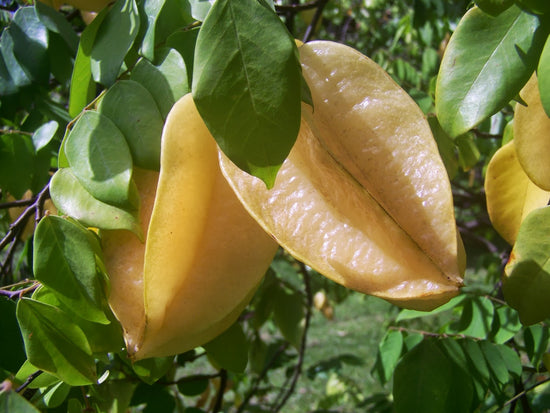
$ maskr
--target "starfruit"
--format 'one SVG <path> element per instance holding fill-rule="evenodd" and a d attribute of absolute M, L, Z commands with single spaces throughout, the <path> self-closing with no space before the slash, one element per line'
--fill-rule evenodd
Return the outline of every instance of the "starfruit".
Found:
<path fill-rule="evenodd" d="M 123 326 L 128 352 L 133 359 L 173 355 L 184 352 L 209 341 L 229 327 L 238 317 L 251 298 L 273 258 L 278 245 L 250 216 L 242 206 L 220 172 L 216 144 L 197 111 L 190 94 L 179 100 L 170 111 L 162 133 L 160 174 L 135 168 L 134 177 L 141 201 L 140 219 L 145 239 L 144 244 L 130 231 L 102 231 L 105 264 L 112 286 L 110 301 L 113 311 Z"/>
<path fill-rule="evenodd" d="M 390 77 L 382 68 L 354 49 L 334 42 L 318 41 L 302 45 L 299 49 L 304 76 L 313 97 L 313 108 L 304 105 L 300 132 L 296 143 L 280 170 L 273 188 L 268 190 L 260 180 L 241 171 L 220 152 L 222 171 L 240 200 L 251 214 L 289 253 L 324 275 L 349 288 L 381 297 L 405 308 L 429 310 L 447 301 L 458 293 L 465 264 L 465 255 L 455 221 L 450 183 L 427 121 L 419 107 Z"/>

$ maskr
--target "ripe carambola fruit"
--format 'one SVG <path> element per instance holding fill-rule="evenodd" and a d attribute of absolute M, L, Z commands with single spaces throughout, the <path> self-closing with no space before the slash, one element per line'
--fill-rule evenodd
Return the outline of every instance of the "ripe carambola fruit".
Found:
<path fill-rule="evenodd" d="M 314 107 L 304 106 L 301 128 L 296 144 L 279 172 L 273 188 L 269 190 L 257 179 L 241 171 L 221 154 L 222 171 L 247 209 L 270 234 L 290 253 L 322 274 L 347 287 L 386 299 L 402 307 L 429 311 L 445 302 L 458 293 L 465 264 L 463 247 L 456 227 L 450 182 L 425 116 L 413 100 L 375 63 L 352 48 L 332 42 L 320 41 L 305 44 L 299 48 L 304 77 L 311 91 Z"/>
<path fill-rule="evenodd" d="M 171 110 L 164 126 L 161 144 L 161 163 L 160 174 L 135 168 L 134 177 L 141 199 L 140 221 L 147 240 L 144 245 L 134 234 L 127 231 L 104 231 L 102 238 L 106 268 L 111 280 L 110 305 L 123 326 L 128 352 L 132 358 L 137 359 L 178 354 L 208 342 L 230 326 L 248 303 L 272 260 L 278 245 L 250 216 L 242 206 L 220 172 L 216 143 L 201 119 L 190 94 L 180 99 Z"/>

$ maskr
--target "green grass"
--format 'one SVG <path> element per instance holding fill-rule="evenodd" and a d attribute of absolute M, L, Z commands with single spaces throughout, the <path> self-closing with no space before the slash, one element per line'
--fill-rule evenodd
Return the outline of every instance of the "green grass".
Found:
<path fill-rule="evenodd" d="M 344 302 L 335 306 L 334 320 L 327 320 L 319 311 L 315 310 L 311 322 L 304 362 L 304 371 L 297 384 L 296 390 L 282 411 L 290 413 L 301 413 L 313 411 L 318 407 L 318 403 L 326 397 L 327 381 L 333 383 L 333 390 L 339 390 L 334 379 L 339 376 L 341 382 L 345 382 L 343 395 L 330 410 L 336 412 L 357 412 L 352 396 L 355 392 L 361 397 L 366 398 L 377 392 L 383 391 L 383 386 L 370 374 L 376 360 L 379 342 L 385 333 L 390 313 L 394 314 L 396 308 L 382 300 L 353 292 Z M 306 373 L 317 365 L 317 373 L 312 377 Z M 318 363 L 330 360 L 334 361 L 323 369 Z M 338 358 L 342 363 L 337 363 Z"/>

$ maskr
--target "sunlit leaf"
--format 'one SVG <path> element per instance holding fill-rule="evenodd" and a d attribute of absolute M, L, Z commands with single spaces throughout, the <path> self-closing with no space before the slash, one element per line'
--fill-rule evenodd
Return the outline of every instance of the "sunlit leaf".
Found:
<path fill-rule="evenodd" d="M 77 121 L 70 132 L 64 145 L 65 154 L 75 176 L 91 195 L 103 202 L 121 206 L 130 206 L 130 183 L 133 163 L 130 151 L 123 134 L 109 118 L 95 111 L 85 111 Z"/>
<path fill-rule="evenodd" d="M 57 171 L 51 180 L 50 191 L 52 199 L 57 208 L 63 213 L 76 219 L 84 225 L 104 229 L 126 229 L 136 233 L 139 237 L 143 236 L 141 228 L 135 215 L 124 210 L 102 202 L 96 199 L 83 187 L 75 176 L 70 168 L 64 168 Z"/>
<path fill-rule="evenodd" d="M 46 123 L 36 130 L 32 137 L 33 143 L 36 151 L 38 151 L 46 146 L 54 137 L 59 127 L 58 122 L 52 120 Z"/>
<path fill-rule="evenodd" d="M 516 242 L 504 271 L 503 284 L 503 290 L 504 296 L 509 305 L 518 311 L 521 322 L 526 325 L 537 323 L 550 316 L 550 274 L 550 241 L 548 234 L 550 230 L 550 207 L 544 207 L 532 211 L 524 220 L 516 238 Z"/>
<path fill-rule="evenodd" d="M 157 20 L 166 0 L 148 0 L 139 3 L 140 11 L 143 15 L 140 26 L 141 29 L 144 33 L 140 48 L 140 54 L 150 60 L 154 60 L 155 50 L 155 36 Z"/>
<path fill-rule="evenodd" d="M 495 17 L 489 16 L 476 7 L 469 10 L 461 20 L 448 45 L 440 67 L 436 91 L 436 112 L 442 127 L 452 137 L 459 136 L 478 125 L 482 121 L 498 111 L 517 95 L 522 86 L 526 83 L 535 68 L 545 39 L 543 30 L 539 30 L 540 22 L 536 16 L 523 12 L 515 5 Z"/>
<path fill-rule="evenodd" d="M 240 168 L 262 179 L 269 188 L 273 185 L 277 171 L 289 152 L 296 139 L 300 125 L 301 77 L 295 43 L 278 17 L 269 6 L 256 0 L 233 1 L 219 0 L 212 7 L 199 32 L 195 53 L 192 93 L 199 112 L 224 153 Z"/>
<path fill-rule="evenodd" d="M 132 80 L 122 80 L 116 82 L 107 92 L 100 101 L 98 108 L 98 112 L 110 119 L 122 133 L 128 145 L 135 165 L 145 169 L 160 170 L 160 156 L 161 136 L 164 122 L 153 97 L 145 87 Z M 105 150 L 114 150 L 113 146 Z"/>
<path fill-rule="evenodd" d="M 493 226 L 497 231 L 509 244 L 513 245 L 515 241 L 521 224 L 525 218 L 532 210 L 546 206 L 550 198 L 550 192 L 544 191 L 533 183 L 526 174 L 518 161 L 514 141 L 511 141 L 496 152 L 488 164 L 484 186 L 487 200 L 487 210 Z"/>
<path fill-rule="evenodd" d="M 132 71 L 130 79 L 138 82 L 148 90 L 155 100 L 163 118 L 165 119 L 174 103 L 191 90 L 187 81 L 187 72 L 184 60 L 180 54 L 174 49 L 169 49 L 159 64 L 155 66 L 145 59 L 141 59 L 136 65 Z"/>
<path fill-rule="evenodd" d="M 35 232 L 33 255 L 34 272 L 37 279 L 56 293 L 59 300 L 81 317 L 90 321 L 105 324 L 109 323 L 102 308 L 106 298 L 101 280 L 97 273 L 95 253 L 85 229 L 63 218 L 49 215 L 41 220 Z"/>
<path fill-rule="evenodd" d="M 386 383 L 391 377 L 401 355 L 403 347 L 403 336 L 401 332 L 396 330 L 389 330 L 381 341 L 379 345 L 377 360 L 373 370 L 377 375 L 381 383 Z"/>
<path fill-rule="evenodd" d="M 114 83 L 120 72 L 124 59 L 139 31 L 140 18 L 135 0 L 117 0 L 113 6 L 109 9 L 103 21 L 101 22 L 90 53 L 91 61 L 91 72 L 95 81 L 109 87 Z"/>

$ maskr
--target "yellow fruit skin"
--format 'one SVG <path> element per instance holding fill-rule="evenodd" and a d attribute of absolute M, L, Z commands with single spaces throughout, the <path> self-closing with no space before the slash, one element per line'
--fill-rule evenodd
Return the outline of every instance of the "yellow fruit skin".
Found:
<path fill-rule="evenodd" d="M 110 279 L 111 289 L 109 299 L 109 303 L 115 315 L 122 325 L 127 348 L 135 352 L 143 333 L 145 315 L 144 310 L 143 291 L 143 273 L 145 246 L 133 232 L 122 230 L 103 230 L 101 234 L 104 263 Z M 154 203 L 159 174 L 155 171 L 134 168 L 133 177 L 140 197 L 140 209 L 139 218 L 144 239 L 147 239 L 147 232 Z"/>
<path fill-rule="evenodd" d="M 450 184 L 427 122 L 415 103 L 380 68 L 352 49 L 329 42 L 315 42 L 303 45 L 300 50 L 304 76 L 312 92 L 314 111 L 304 105 L 301 129 L 296 143 L 279 172 L 273 189 L 269 190 L 257 179 L 240 171 L 221 153 L 222 171 L 245 206 L 264 228 L 274 236 L 287 251 L 322 274 L 349 288 L 381 297 L 402 307 L 424 310 L 433 309 L 458 294 L 465 266 L 465 256 L 461 239 L 456 227 Z"/>
<path fill-rule="evenodd" d="M 312 93 L 314 108 L 310 124 L 314 124 L 314 132 L 329 152 L 380 204 L 404 229 L 450 280 L 461 283 L 463 273 L 457 264 L 457 232 L 454 223 L 454 210 L 450 183 L 427 121 L 420 108 L 404 90 L 392 80 L 390 76 L 374 62 L 350 47 L 326 41 L 310 42 L 299 49 L 304 76 Z"/>
<path fill-rule="evenodd" d="M 110 301 L 125 330 L 129 354 L 134 360 L 178 354 L 210 341 L 233 323 L 250 300 L 272 260 L 278 245 L 246 212 L 221 174 L 218 163 L 217 145 L 201 119 L 190 94 L 179 100 L 168 115 L 162 137 L 161 168 L 144 247 L 131 233 L 117 235 L 117 239 L 107 239 L 105 246 L 106 265 L 113 282 L 113 291 Z M 140 190 L 142 197 L 142 222 L 145 230 L 150 197 Z M 148 183 L 146 187 L 150 189 L 155 185 Z M 128 284 L 126 295 L 124 279 Z"/>
<path fill-rule="evenodd" d="M 514 128 L 514 140 L 518 159 L 525 172 L 536 185 L 545 190 L 550 191 L 550 165 L 544 155 L 550 152 L 550 119 L 546 114 L 541 102 L 536 74 L 534 74 L 519 94 L 528 106 L 517 103 L 516 105 L 513 128 Z"/>
<path fill-rule="evenodd" d="M 513 140 L 500 148 L 493 156 L 488 165 L 484 184 L 487 202 L 487 208 L 490 219 L 495 229 L 510 245 L 514 244 L 521 224 L 524 219 L 532 210 L 546 206 L 550 198 L 550 192 L 545 191 L 534 184 L 526 174 L 518 161 L 514 142 Z"/>

